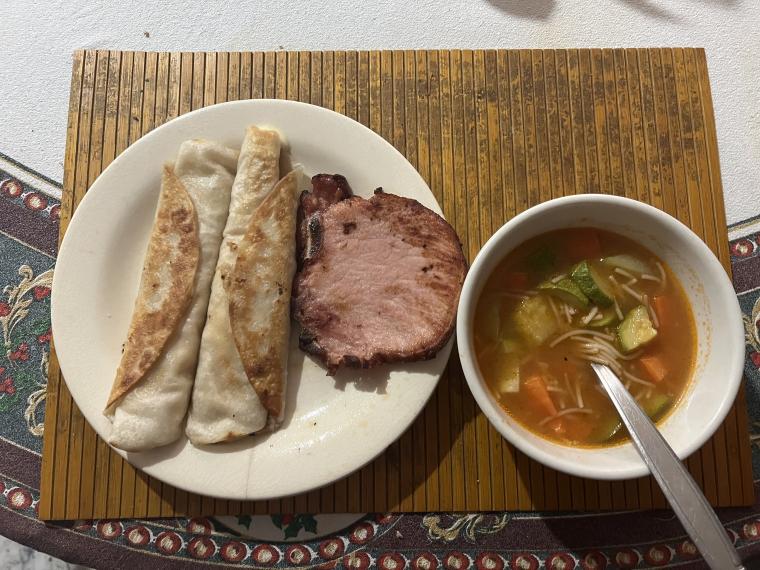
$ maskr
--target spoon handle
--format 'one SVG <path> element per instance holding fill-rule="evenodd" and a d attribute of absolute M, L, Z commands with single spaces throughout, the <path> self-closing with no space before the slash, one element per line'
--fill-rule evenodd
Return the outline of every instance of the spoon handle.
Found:
<path fill-rule="evenodd" d="M 607 366 L 593 363 L 591 365 L 611 399 L 630 435 L 635 447 L 656 480 L 680 521 L 709 566 L 714 569 L 744 569 L 741 561 L 726 532 L 712 508 L 686 469 L 650 419 L 642 410 L 614 373 Z"/>

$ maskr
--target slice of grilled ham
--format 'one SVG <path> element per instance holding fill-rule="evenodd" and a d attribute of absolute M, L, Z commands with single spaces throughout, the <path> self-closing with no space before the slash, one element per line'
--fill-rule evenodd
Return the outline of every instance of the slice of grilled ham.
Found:
<path fill-rule="evenodd" d="M 302 252 L 302 266 L 294 281 L 293 315 L 301 325 L 300 345 L 303 350 L 319 358 L 333 375 L 341 365 L 368 368 L 382 363 L 430 359 L 443 347 L 453 332 L 459 296 L 467 268 L 461 245 L 453 228 L 441 217 L 416 201 L 379 191 L 372 198 L 346 197 L 346 192 L 331 192 L 332 204 L 322 201 L 317 208 L 306 209 L 316 202 L 308 193 L 301 196 L 302 223 L 306 244 Z"/>

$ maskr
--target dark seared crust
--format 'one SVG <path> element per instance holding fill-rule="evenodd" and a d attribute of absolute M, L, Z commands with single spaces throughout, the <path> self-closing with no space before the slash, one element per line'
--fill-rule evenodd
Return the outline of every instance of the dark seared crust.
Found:
<path fill-rule="evenodd" d="M 363 359 L 355 355 L 346 354 L 336 358 L 330 357 L 325 349 L 306 331 L 302 331 L 299 337 L 299 348 L 305 352 L 317 358 L 327 366 L 328 375 L 333 376 L 341 366 L 353 368 L 369 369 L 385 363 L 425 361 L 433 359 L 436 355 L 445 345 L 452 336 L 455 326 L 455 321 L 435 345 L 414 353 L 375 353 L 371 359 Z"/>
<path fill-rule="evenodd" d="M 311 218 L 327 208 L 331 205 L 351 197 L 353 193 L 346 178 L 339 174 L 328 174 L 320 173 L 311 178 L 312 190 L 305 190 L 300 194 L 297 221 L 297 258 L 300 264 L 304 257 L 308 257 L 311 246 L 309 242 L 309 230 Z"/>
<path fill-rule="evenodd" d="M 306 222 L 306 237 L 305 250 L 303 256 L 304 262 L 313 257 L 319 252 L 322 242 L 322 236 L 321 213 L 314 213 Z"/>
<path fill-rule="evenodd" d="M 401 240 L 423 249 L 427 247 L 426 240 L 435 239 L 445 243 L 447 252 L 446 261 L 450 276 L 455 285 L 456 295 L 449 300 L 453 308 L 450 319 L 431 342 L 412 351 L 387 351 L 380 347 L 368 357 L 362 357 L 355 354 L 331 354 L 320 340 L 320 323 L 310 323 L 315 326 L 310 329 L 309 316 L 305 313 L 311 299 L 310 291 L 302 289 L 300 276 L 317 264 L 329 265 L 330 259 L 325 259 L 325 249 L 321 247 L 325 234 L 323 218 L 330 210 L 325 210 L 311 217 L 307 224 L 310 240 L 314 246 L 310 247 L 301 271 L 294 281 L 293 315 L 303 326 L 298 342 L 301 349 L 322 361 L 332 376 L 340 366 L 356 368 L 370 368 L 384 363 L 420 361 L 432 359 L 451 337 L 456 323 L 456 306 L 467 269 L 467 263 L 456 232 L 447 222 L 416 201 L 385 193 L 379 188 L 370 200 L 357 197 L 349 198 L 342 208 L 354 203 L 362 209 L 369 203 L 371 212 L 371 220 L 388 216 L 396 223 L 410 223 L 393 229 L 405 238 Z M 343 223 L 343 233 L 348 234 L 356 228 L 356 223 Z M 328 314 L 319 318 L 329 321 L 332 317 Z M 423 273 L 429 269 L 422 268 Z"/>

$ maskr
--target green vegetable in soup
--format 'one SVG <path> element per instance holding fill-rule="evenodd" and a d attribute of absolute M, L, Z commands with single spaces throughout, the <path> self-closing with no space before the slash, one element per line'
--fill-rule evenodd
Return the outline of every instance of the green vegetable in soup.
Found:
<path fill-rule="evenodd" d="M 571 275 L 572 279 L 589 299 L 601 307 L 605 307 L 610 306 L 613 302 L 614 294 L 611 287 L 597 271 L 592 266 L 588 261 L 582 261 L 573 268 Z"/>
<path fill-rule="evenodd" d="M 618 327 L 618 336 L 622 350 L 627 353 L 631 352 L 651 342 L 657 335 L 657 331 L 653 326 L 647 310 L 642 304 L 628 312 L 622 323 Z"/>
<path fill-rule="evenodd" d="M 554 266 L 556 258 L 555 252 L 546 245 L 542 245 L 526 257 L 526 265 L 533 271 L 539 273 L 544 273 L 551 270 Z"/>
<path fill-rule="evenodd" d="M 610 266 L 620 268 L 627 271 L 639 274 L 653 274 L 651 267 L 638 258 L 628 254 L 622 254 L 607 257 L 602 260 L 603 263 Z"/>
<path fill-rule="evenodd" d="M 539 289 L 577 308 L 584 308 L 588 306 L 589 300 L 574 281 L 568 278 L 564 278 L 556 282 L 547 281 L 538 286 Z"/>
<path fill-rule="evenodd" d="M 558 325 L 547 299 L 540 295 L 525 299 L 519 304 L 514 313 L 514 322 L 517 330 L 528 343 L 534 345 L 539 345 L 544 342 L 557 331 Z"/>
<path fill-rule="evenodd" d="M 602 423 L 598 424 L 589 436 L 589 442 L 594 443 L 604 443 L 608 442 L 621 432 L 623 425 L 616 413 L 614 416 L 606 418 Z"/>
<path fill-rule="evenodd" d="M 609 326 L 615 324 L 619 320 L 616 312 L 612 309 L 606 309 L 598 312 L 599 315 L 601 315 L 601 318 L 596 318 L 589 322 L 588 326 L 594 328 L 601 328 Z"/>
<path fill-rule="evenodd" d="M 672 403 L 672 398 L 668 395 L 658 392 L 657 392 L 645 401 L 642 406 L 644 410 L 651 419 L 657 421 L 667 409 L 669 409 Z"/>

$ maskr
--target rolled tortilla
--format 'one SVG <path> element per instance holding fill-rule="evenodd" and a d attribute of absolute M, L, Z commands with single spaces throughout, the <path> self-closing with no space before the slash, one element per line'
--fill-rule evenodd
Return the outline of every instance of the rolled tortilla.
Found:
<path fill-rule="evenodd" d="M 125 451 L 141 451 L 172 443 L 181 435 L 195 374 L 200 339 L 210 292 L 211 283 L 229 207 L 230 193 L 238 156 L 237 151 L 209 141 L 191 140 L 181 145 L 174 167 L 165 170 L 158 210 L 144 264 L 144 268 L 129 334 L 105 414 L 113 421 L 108 443 Z M 181 238 L 177 227 L 187 223 L 186 217 L 170 206 L 180 201 L 186 205 L 191 200 L 197 225 L 195 254 Z M 151 338 L 164 340 L 151 346 Z M 194 255 L 197 263 L 190 263 Z"/>
<path fill-rule="evenodd" d="M 249 381 L 269 414 L 269 427 L 276 427 L 283 421 L 287 374 L 290 326 L 290 303 L 292 283 L 296 267 L 295 243 L 296 235 L 296 217 L 299 199 L 300 170 L 295 170 L 281 180 L 254 213 L 239 247 L 229 292 L 230 322 L 234 340 Z"/>
<path fill-rule="evenodd" d="M 239 157 L 236 177 L 232 189 L 229 213 L 212 286 L 207 318 L 203 331 L 198 365 L 185 434 L 196 445 L 230 441 L 263 429 L 267 421 L 267 412 L 248 380 L 235 344 L 230 326 L 228 293 L 239 246 L 254 211 L 270 192 L 279 179 L 280 138 L 277 132 L 252 126 L 247 129 Z"/>

